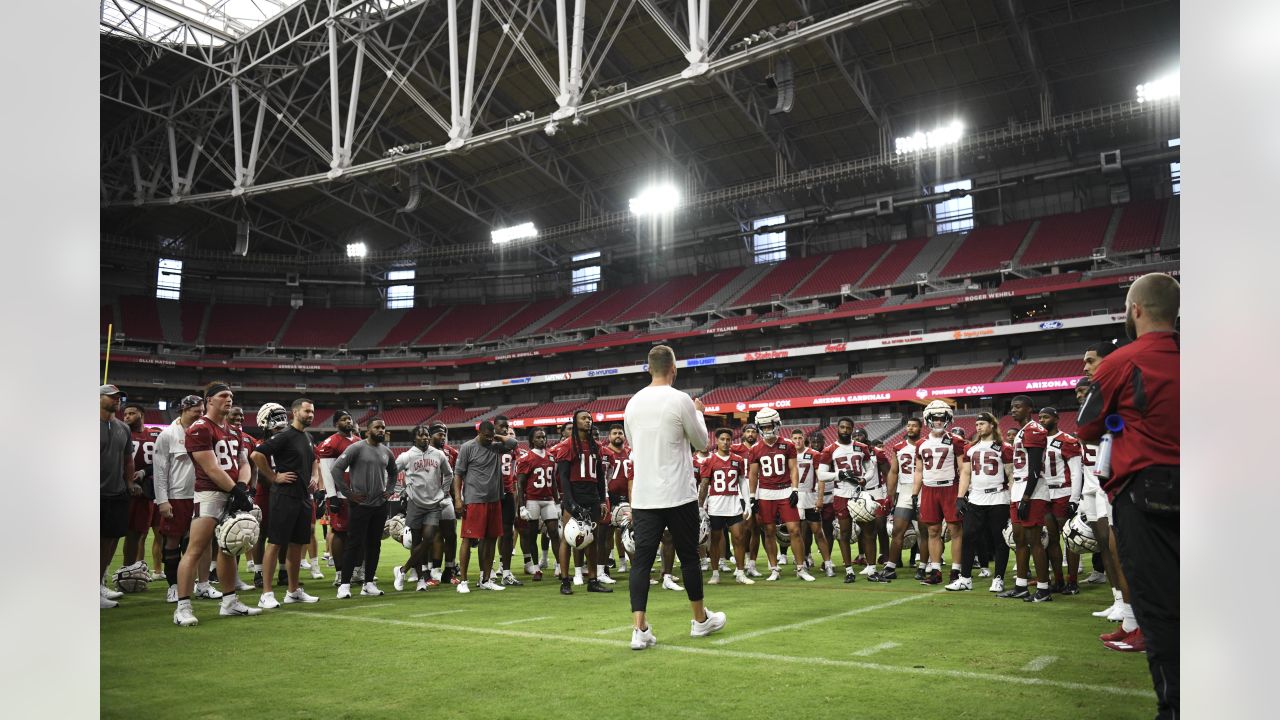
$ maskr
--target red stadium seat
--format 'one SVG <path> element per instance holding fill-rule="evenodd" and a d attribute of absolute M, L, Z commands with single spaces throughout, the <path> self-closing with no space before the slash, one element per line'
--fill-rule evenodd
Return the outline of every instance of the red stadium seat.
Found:
<path fill-rule="evenodd" d="M 367 308 L 322 308 L 304 307 L 296 310 L 282 336 L 279 344 L 283 347 L 306 348 L 334 348 L 349 341 L 372 314 L 372 310 Z"/>
<path fill-rule="evenodd" d="M 1110 252 L 1118 254 L 1146 251 L 1159 246 L 1164 223 L 1166 208 L 1166 201 L 1162 200 L 1132 203 L 1124 208 L 1113 239 Z"/>
<path fill-rule="evenodd" d="M 984 365 L 961 368 L 937 368 L 915 383 L 919 387 L 942 387 L 946 386 L 992 382 L 1002 368 L 1002 364 L 988 364 Z"/>
<path fill-rule="evenodd" d="M 1052 216 L 1042 219 L 1029 245 L 1019 260 L 1019 266 L 1027 267 L 1069 260 L 1085 260 L 1091 257 L 1093 250 L 1103 246 L 1106 231 L 1113 213 L 1113 207 L 1106 206 L 1075 213 Z"/>
<path fill-rule="evenodd" d="M 236 304 L 215 304 L 212 308 L 205 340 L 207 345 L 223 347 L 252 348 L 264 346 L 275 339 L 290 311 L 288 307 L 274 306 L 267 307 Z"/>
<path fill-rule="evenodd" d="M 778 263 L 754 284 L 729 304 L 733 307 L 764 304 L 769 303 L 775 295 L 786 298 L 796 286 L 829 257 L 825 255 L 816 255 L 810 257 L 789 259 Z"/>
<path fill-rule="evenodd" d="M 925 246 L 930 238 L 922 237 L 899 241 L 891 245 L 891 249 L 886 253 L 875 268 L 867 277 L 863 278 L 859 285 L 863 289 L 872 289 L 891 286 L 895 284 L 900 276 Z"/>
<path fill-rule="evenodd" d="M 976 228 L 965 237 L 960 246 L 938 276 L 942 278 L 963 277 L 977 274 L 998 272 L 1002 262 L 1011 260 L 1026 237 L 1032 222 L 1023 220 L 1001 225 L 985 226 Z"/>

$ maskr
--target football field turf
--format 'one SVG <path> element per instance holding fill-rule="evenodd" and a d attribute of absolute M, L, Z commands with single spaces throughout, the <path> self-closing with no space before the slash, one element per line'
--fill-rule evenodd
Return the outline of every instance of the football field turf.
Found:
<path fill-rule="evenodd" d="M 1107 585 L 1082 585 L 1082 595 L 1036 604 L 995 598 L 986 579 L 975 578 L 973 592 L 951 593 L 913 581 L 908 568 L 891 584 L 843 584 L 840 576 L 802 583 L 787 564 L 782 582 L 706 586 L 706 605 L 729 616 L 725 630 L 706 638 L 690 638 L 687 596 L 652 586 L 648 611 L 658 647 L 641 652 L 629 650 L 630 618 L 625 573 L 611 594 L 560 595 L 554 578 L 535 583 L 516 570 L 525 585 L 496 593 L 474 589 L 477 574 L 473 555 L 471 594 L 460 595 L 450 586 L 398 593 L 391 587 L 392 565 L 408 555 L 398 543 L 385 540 L 378 577 L 385 596 L 335 600 L 330 567 L 324 580 L 303 579 L 308 591 L 322 598 L 316 605 L 285 605 L 252 618 L 218 617 L 218 601 L 193 600 L 198 627 L 175 627 L 161 581 L 123 599 L 119 608 L 100 612 L 101 710 L 103 717 L 277 718 L 466 717 L 549 717 L 580 711 L 588 717 L 748 717 L 783 714 L 801 717 L 1151 717 L 1155 705 L 1144 654 L 1106 651 L 1096 637 L 1116 626 L 1088 614 L 1111 603 Z M 252 607 L 260 595 L 256 590 L 240 596 Z"/>

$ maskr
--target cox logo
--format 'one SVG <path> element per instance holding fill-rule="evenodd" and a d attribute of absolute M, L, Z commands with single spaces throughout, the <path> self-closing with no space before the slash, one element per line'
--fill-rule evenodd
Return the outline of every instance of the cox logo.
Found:
<path fill-rule="evenodd" d="M 598 411 L 595 415 L 595 421 L 600 422 L 604 421 L 605 417 L 604 413 Z"/>
<path fill-rule="evenodd" d="M 985 390 L 985 386 L 981 385 L 970 385 L 965 388 L 965 393 L 970 395 L 975 394 L 982 394 Z"/>
<path fill-rule="evenodd" d="M 922 399 L 928 397 L 928 390 L 923 388 L 919 388 L 921 389 L 917 389 L 915 393 L 918 398 Z"/>
<path fill-rule="evenodd" d="M 1043 330 L 1048 330 L 1061 329 L 1063 326 L 1063 322 L 1055 320 L 1051 320 L 1040 323 L 1039 328 Z"/>
<path fill-rule="evenodd" d="M 745 402 L 740 402 L 736 404 L 736 409 L 739 411 L 744 411 L 748 408 Z"/>

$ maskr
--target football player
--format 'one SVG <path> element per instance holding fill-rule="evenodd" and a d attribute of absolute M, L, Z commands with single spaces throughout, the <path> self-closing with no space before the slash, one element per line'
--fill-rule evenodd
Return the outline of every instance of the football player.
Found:
<path fill-rule="evenodd" d="M 178 580 L 178 601 L 172 621 L 179 626 L 195 626 L 198 622 L 191 608 L 191 595 L 198 564 L 211 541 L 217 524 L 226 512 L 248 511 L 253 507 L 247 485 L 250 479 L 249 460 L 238 433 L 228 423 L 228 415 L 234 396 L 228 385 L 216 380 L 205 388 L 205 413 L 187 428 L 185 445 L 195 467 L 195 503 L 188 547 L 179 565 Z M 217 563 L 223 591 L 219 614 L 225 616 L 250 616 L 260 614 L 263 610 L 246 606 L 236 596 L 236 566 L 232 556 L 224 552 L 217 552 Z"/>
<path fill-rule="evenodd" d="M 600 457 L 598 444 L 593 440 L 591 432 L 592 421 L 590 412 L 579 410 L 573 414 L 574 432 L 568 441 L 557 444 L 555 456 L 562 500 L 562 522 L 566 523 L 572 518 L 598 525 L 607 511 L 607 487 Z M 593 543 L 587 547 L 585 560 L 588 592 L 613 592 L 597 578 L 597 546 Z M 560 545 L 561 583 L 560 594 L 572 594 L 571 581 L 564 571 L 568 566 L 571 547 L 562 536 Z"/>
<path fill-rule="evenodd" d="M 1016 575 L 1014 588 L 999 593 L 997 597 L 1036 602 L 1053 601 L 1049 586 L 1046 550 L 1041 543 L 1041 531 L 1049 505 L 1048 488 L 1042 477 L 1047 437 L 1045 429 L 1033 416 L 1032 400 L 1023 394 L 1012 398 L 1010 415 L 1020 427 L 1014 437 L 1013 446 L 1014 480 L 1011 491 L 1010 519 L 1015 546 Z M 1029 592 L 1029 560 L 1035 561 L 1038 588 L 1034 594 Z"/>
<path fill-rule="evenodd" d="M 756 521 L 755 515 L 753 513 L 746 523 L 746 535 L 748 539 L 747 556 L 747 573 L 749 577 L 755 578 L 762 577 L 756 566 L 756 559 L 758 555 L 761 536 Z M 749 457 L 750 451 L 759 441 L 758 429 L 754 423 L 747 423 L 742 428 L 740 441 L 731 445 L 731 452 L 742 457 L 750 462 Z"/>
<path fill-rule="evenodd" d="M 950 582 L 954 583 L 960 576 L 960 564 L 958 560 L 963 557 L 962 518 L 966 500 L 959 496 L 960 467 L 963 462 L 965 446 L 962 440 L 947 431 L 954 417 L 950 405 L 940 400 L 933 400 L 926 408 L 922 418 L 928 431 L 917 444 L 915 452 L 913 502 L 918 511 L 920 521 L 927 533 L 927 546 L 922 546 L 921 553 L 926 564 L 923 584 L 932 585 L 941 584 L 941 568 L 943 561 L 943 544 L 941 523 L 945 520 L 952 542 L 952 565 Z"/>
<path fill-rule="evenodd" d="M 777 581 L 782 577 L 774 560 L 778 555 L 775 535 L 777 521 L 784 523 L 790 535 L 790 542 L 796 565 L 798 578 L 810 583 L 815 580 L 805 567 L 805 554 L 797 506 L 799 502 L 798 486 L 797 449 L 791 442 L 781 436 L 781 417 L 775 409 L 765 408 L 756 413 L 756 425 L 760 429 L 761 441 L 751 448 L 749 454 L 749 494 L 770 563 L 769 581 Z"/>
<path fill-rule="evenodd" d="M 904 437 L 890 445 L 890 467 L 886 480 L 887 498 L 896 500 L 893 511 L 894 520 L 888 560 L 881 575 L 882 580 L 897 579 L 896 566 L 901 563 L 903 545 L 906 529 L 916 520 L 917 512 L 912 501 L 913 496 L 915 455 L 922 428 L 922 421 L 917 418 L 911 418 L 906 421 Z M 916 572 L 916 579 L 923 579 L 923 565 Z"/>
<path fill-rule="evenodd" d="M 176 603 L 178 599 L 178 568 L 182 555 L 180 547 L 190 528 L 194 507 L 194 467 L 186 448 L 186 431 L 203 412 L 203 401 L 198 395 L 187 395 L 178 403 L 179 417 L 157 437 L 154 452 L 154 481 L 156 512 L 161 519 L 158 532 L 163 538 L 163 568 L 168 587 L 166 602 Z M 199 576 L 195 589 L 195 596 L 218 599 L 222 593 L 208 583 L 209 558 L 205 557 L 197 565 Z"/>
<path fill-rule="evenodd" d="M 438 584 L 427 572 L 426 563 L 434 547 L 444 507 L 449 501 L 453 473 L 447 457 L 442 450 L 432 447 L 430 429 L 426 424 L 419 424 L 414 430 L 414 446 L 396 458 L 396 466 L 403 474 L 405 506 L 405 526 L 411 530 L 413 548 L 404 565 L 393 568 L 393 585 L 397 591 L 403 591 L 407 572 L 411 569 L 417 569 L 417 591 L 423 591 Z"/>
<path fill-rule="evenodd" d="M 1007 522 L 1007 508 L 1009 504 L 1009 486 L 1012 475 L 1012 448 L 1001 440 L 998 422 L 993 413 L 983 412 L 977 417 L 973 442 L 966 447 L 964 461 L 961 467 L 960 496 L 966 498 L 964 520 L 964 547 L 975 547 L 983 534 L 989 538 L 994 552 L 995 572 L 989 591 L 998 593 L 1004 590 L 1003 578 L 1007 567 L 1008 551 L 1001 534 Z M 950 591 L 972 590 L 973 552 L 962 556 L 960 578 L 945 586 Z"/>
<path fill-rule="evenodd" d="M 1065 586 L 1063 580 L 1063 554 L 1061 535 L 1068 519 L 1075 514 L 1079 502 L 1073 499 L 1074 485 L 1079 485 L 1080 479 L 1078 475 L 1081 452 L 1080 445 L 1074 437 L 1058 430 L 1059 413 L 1055 407 L 1045 407 L 1040 410 L 1038 418 L 1047 435 L 1047 442 L 1043 480 L 1049 488 L 1050 510 L 1045 519 L 1045 524 L 1049 534 L 1049 545 L 1047 549 L 1047 559 L 1054 578 L 1051 590 L 1066 595 L 1079 595 L 1078 581 L 1079 555 L 1068 548 L 1066 554 L 1068 568 Z M 1076 469 L 1076 474 L 1071 473 L 1073 465 Z"/>
<path fill-rule="evenodd" d="M 440 532 L 433 548 L 433 563 L 436 568 L 443 568 L 439 582 L 457 585 L 460 581 L 456 566 L 458 533 L 456 509 L 453 502 L 447 502 L 441 516 Z M 444 452 L 451 468 L 456 466 L 458 450 L 447 443 L 447 428 L 443 423 L 433 422 L 429 429 L 432 446 Z"/>
<path fill-rule="evenodd" d="M 313 537 L 311 495 L 316 460 L 313 442 L 306 431 L 314 419 L 314 404 L 310 399 L 298 398 L 291 404 L 292 422 L 282 407 L 274 403 L 265 404 L 258 412 L 259 425 L 270 435 L 252 451 L 251 458 L 258 470 L 259 482 L 269 484 L 270 521 L 267 525 L 268 543 L 263 556 L 265 563 L 263 591 L 258 607 L 265 609 L 279 608 L 279 604 L 272 589 L 271 578 L 282 548 L 284 548 L 284 567 L 288 591 L 284 599 L 285 604 L 318 602 L 319 598 L 302 591 L 299 581 L 301 560 L 309 539 Z"/>
<path fill-rule="evenodd" d="M 338 600 L 350 598 L 354 572 L 357 567 L 363 567 L 364 582 L 360 592 L 361 596 L 380 596 L 385 593 L 376 586 L 375 577 L 381 550 L 382 533 L 388 516 L 387 501 L 392 493 L 398 472 L 395 463 L 395 455 L 386 445 L 385 421 L 378 417 L 372 417 L 368 421 L 367 438 L 351 445 L 333 462 L 332 472 L 339 489 L 351 504 L 349 514 L 350 542 L 346 544 L 337 596 Z"/>
<path fill-rule="evenodd" d="M 819 552 L 823 558 L 822 567 L 824 574 L 828 577 L 834 577 L 834 567 L 831 557 L 831 538 L 825 534 L 823 526 L 823 513 L 829 514 L 825 504 L 825 483 L 817 477 L 817 469 L 821 462 L 824 450 L 824 442 L 820 432 L 814 432 L 806 440 L 800 432 L 802 446 L 797 458 L 797 467 L 800 478 L 799 490 L 800 494 L 798 509 L 803 516 L 803 531 L 805 535 L 805 549 L 810 559 L 808 566 L 812 568 L 812 540 L 816 541 Z"/>
<path fill-rule="evenodd" d="M 525 451 L 517 447 L 515 451 L 500 455 L 500 461 L 503 484 L 501 499 L 502 534 L 498 543 L 498 552 L 501 570 L 499 583 L 505 586 L 520 586 L 524 584 L 511 573 L 511 562 L 515 544 L 516 505 L 515 501 L 516 467 L 519 458 Z M 503 414 L 493 417 L 495 438 L 501 440 L 512 434 L 509 418 Z"/>
<path fill-rule="evenodd" d="M 845 570 L 844 583 L 853 583 L 856 578 L 853 567 L 854 557 L 850 546 L 852 535 L 853 522 L 848 510 L 848 504 L 856 496 L 865 475 L 865 467 L 870 457 L 870 449 L 853 439 L 854 423 L 850 417 L 842 417 L 837 420 L 837 442 L 827 449 L 819 461 L 818 480 L 822 482 L 824 492 L 829 484 L 832 488 L 832 513 L 839 528 L 837 533 L 841 555 Z"/>
<path fill-rule="evenodd" d="M 887 509 L 883 517 L 877 517 L 875 524 L 875 536 L 878 541 L 878 551 L 877 562 L 881 564 L 887 561 L 890 544 L 888 529 L 888 518 L 896 499 L 888 495 L 886 481 L 890 465 L 889 453 L 885 449 L 882 441 L 870 441 L 865 428 L 855 428 L 852 438 L 870 448 L 877 462 L 867 465 L 869 487 L 874 488 L 881 484 L 885 486 L 885 497 L 889 498 L 883 503 Z M 869 568 L 864 568 L 861 574 L 870 575 L 876 570 L 868 563 Z M 874 541 L 869 551 L 876 549 Z"/>
<path fill-rule="evenodd" d="M 153 459 L 156 441 L 161 432 L 158 428 L 144 426 L 144 409 L 138 403 L 129 403 L 124 406 L 123 419 L 130 431 L 134 464 L 134 480 L 142 490 L 142 494 L 130 497 L 129 524 L 125 538 L 124 559 L 127 563 L 143 563 L 145 568 L 146 545 L 145 541 L 149 530 L 156 524 L 154 511 L 155 505 L 154 500 Z M 162 579 L 162 574 L 158 579 L 152 571 L 150 580 Z M 158 572 L 160 565 L 152 560 Z"/>
<path fill-rule="evenodd" d="M 730 452 L 733 434 L 730 428 L 721 428 L 716 431 L 716 449 L 699 468 L 699 504 L 705 507 L 710 519 L 710 552 L 713 568 L 709 584 L 719 584 L 720 563 L 724 555 L 724 530 L 728 529 L 734 536 L 733 549 L 735 560 L 734 580 L 741 584 L 755 584 L 745 571 L 745 521 L 750 515 L 747 489 L 743 481 L 747 466 L 745 458 Z"/>
<path fill-rule="evenodd" d="M 607 443 L 602 447 L 602 457 L 605 463 L 607 478 L 608 503 L 610 510 L 629 500 L 627 494 L 633 475 L 633 463 L 630 457 L 630 448 L 626 446 L 623 424 L 615 423 L 609 427 Z M 607 559 L 616 546 L 619 571 L 625 571 L 627 564 L 627 558 L 622 542 L 622 528 L 610 528 L 611 523 L 603 527 L 599 539 L 598 557 Z M 602 582 L 613 582 L 603 564 L 596 572 Z"/>
<path fill-rule="evenodd" d="M 334 415 L 335 432 L 319 444 L 315 450 L 324 484 L 329 522 L 328 548 L 334 563 L 335 571 L 334 586 L 339 585 L 349 521 L 349 508 L 347 500 L 339 491 L 331 470 L 335 461 L 347 448 L 361 439 L 356 429 L 352 415 L 347 410 L 338 410 Z"/>
<path fill-rule="evenodd" d="M 539 523 L 543 527 L 552 547 L 559 548 L 559 521 L 561 513 L 556 498 L 557 485 L 555 479 L 556 464 L 546 448 L 547 434 L 543 428 L 537 428 L 532 431 L 529 438 L 530 450 L 518 459 L 517 466 L 516 505 L 523 510 L 526 522 L 522 531 L 524 547 L 537 547 Z M 531 575 L 536 582 L 542 579 L 542 569 L 535 563 L 526 563 L 526 573 Z"/>
<path fill-rule="evenodd" d="M 136 481 L 128 426 L 115 416 L 122 398 L 120 390 L 115 385 L 101 385 L 100 390 L 100 454 L 101 464 L 100 487 L 100 609 L 116 608 L 121 592 L 108 589 L 105 584 L 106 571 L 116 551 L 119 539 L 128 533 L 130 498 L 143 494 Z"/>

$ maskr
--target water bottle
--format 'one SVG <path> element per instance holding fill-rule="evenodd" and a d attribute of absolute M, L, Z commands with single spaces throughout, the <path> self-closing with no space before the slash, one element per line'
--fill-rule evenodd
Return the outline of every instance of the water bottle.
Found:
<path fill-rule="evenodd" d="M 1124 425 L 1123 419 L 1117 415 L 1113 414 L 1105 417 L 1104 424 L 1108 431 L 1100 438 L 1094 472 L 1096 476 L 1103 479 L 1110 478 L 1111 474 L 1110 462 L 1112 446 L 1114 439 L 1114 435 L 1123 431 Z"/>

